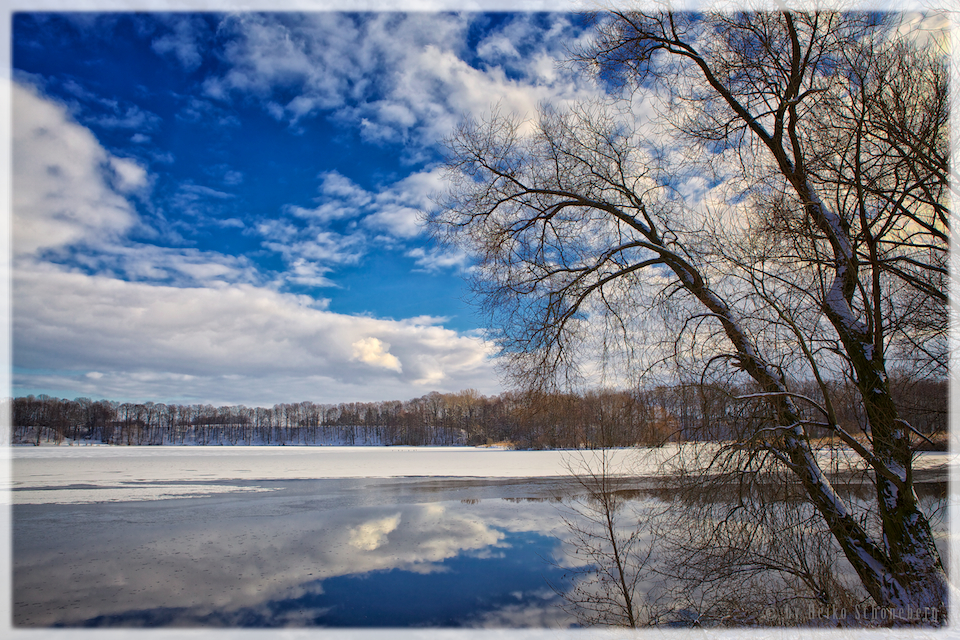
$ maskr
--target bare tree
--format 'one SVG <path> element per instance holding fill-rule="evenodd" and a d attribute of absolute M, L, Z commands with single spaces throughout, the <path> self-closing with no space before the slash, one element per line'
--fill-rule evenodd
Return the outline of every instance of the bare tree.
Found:
<path fill-rule="evenodd" d="M 947 580 L 928 521 L 913 490 L 911 426 L 900 416 L 886 370 L 904 343 L 929 371 L 942 368 L 946 310 L 944 284 L 949 216 L 947 200 L 945 66 L 935 53 L 894 39 L 889 17 L 863 13 L 670 13 L 615 12 L 599 17 L 596 43 L 578 57 L 615 89 L 611 98 L 561 109 L 544 106 L 535 122 L 495 113 L 481 121 L 465 122 L 449 142 L 449 192 L 431 219 L 440 239 L 466 247 L 479 257 L 474 284 L 515 380 L 533 386 L 589 374 L 590 354 L 614 369 L 650 358 L 652 335 L 678 367 L 698 364 L 703 380 L 715 376 L 753 390 L 739 399 L 756 408 L 750 421 L 710 458 L 710 467 L 755 475 L 789 469 L 877 605 L 898 608 L 945 607 Z M 830 483 L 809 438 L 813 429 L 833 433 L 869 467 L 876 497 L 858 511 Z M 832 381 L 851 379 L 866 421 L 863 433 L 852 433 L 839 424 L 830 394 Z M 815 380 L 822 392 L 818 399 L 797 392 L 795 380 Z M 710 189 L 709 202 L 683 196 L 698 179 Z"/>

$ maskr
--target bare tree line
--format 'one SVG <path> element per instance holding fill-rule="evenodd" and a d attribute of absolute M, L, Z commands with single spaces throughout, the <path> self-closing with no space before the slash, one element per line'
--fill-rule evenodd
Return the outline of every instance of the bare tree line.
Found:
<path fill-rule="evenodd" d="M 750 407 L 738 399 L 751 390 L 738 387 L 689 383 L 632 391 L 597 390 L 583 393 L 511 392 L 485 397 L 472 390 L 443 394 L 434 392 L 413 400 L 324 404 L 306 402 L 277 404 L 272 407 L 220 406 L 205 404 L 124 403 L 86 398 L 60 399 L 44 395 L 20 397 L 11 400 L 14 443 L 85 441 L 122 445 L 226 445 L 273 444 L 296 445 L 330 444 L 351 445 L 485 445 L 500 442 L 527 449 L 651 446 L 668 442 L 728 440 L 751 425 Z M 912 424 L 926 437 L 946 432 L 947 393 L 945 380 L 903 380 L 894 386 Z M 866 421 L 855 402 L 839 402 L 838 419 L 853 433 L 866 434 Z M 836 398 L 856 393 L 849 384 L 837 384 Z M 918 438 L 917 447 L 935 446 Z"/>

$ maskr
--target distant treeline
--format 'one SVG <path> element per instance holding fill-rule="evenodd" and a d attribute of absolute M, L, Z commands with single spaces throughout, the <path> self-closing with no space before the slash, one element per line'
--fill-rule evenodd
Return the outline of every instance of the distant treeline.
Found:
<path fill-rule="evenodd" d="M 13 442 L 18 443 L 81 441 L 125 445 L 214 445 L 273 444 L 298 445 L 326 444 L 357 445 L 480 445 L 509 442 L 513 447 L 532 449 L 656 445 L 671 441 L 737 438 L 768 418 L 762 402 L 737 400 L 751 390 L 707 385 L 677 385 L 637 391 L 593 391 L 582 394 L 529 392 L 508 392 L 495 396 L 482 396 L 473 390 L 444 394 L 434 392 L 413 400 L 339 404 L 289 403 L 266 407 L 123 403 L 85 398 L 70 400 L 40 395 L 12 399 Z M 924 435 L 945 432 L 947 427 L 947 382 L 925 380 L 892 385 L 899 392 L 902 416 Z M 840 424 L 849 430 L 862 430 L 864 423 L 853 390 L 840 385 L 832 394 Z"/>

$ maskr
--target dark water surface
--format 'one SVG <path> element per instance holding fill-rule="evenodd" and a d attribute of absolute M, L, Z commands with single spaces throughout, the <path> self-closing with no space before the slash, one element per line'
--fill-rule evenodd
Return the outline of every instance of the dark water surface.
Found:
<path fill-rule="evenodd" d="M 14 624 L 19 627 L 518 627 L 568 627 L 575 621 L 561 609 L 558 591 L 566 588 L 559 500 L 571 487 L 566 480 L 442 479 L 258 480 L 261 491 L 164 500 L 86 504 L 22 504 L 13 506 L 14 587 Z"/>

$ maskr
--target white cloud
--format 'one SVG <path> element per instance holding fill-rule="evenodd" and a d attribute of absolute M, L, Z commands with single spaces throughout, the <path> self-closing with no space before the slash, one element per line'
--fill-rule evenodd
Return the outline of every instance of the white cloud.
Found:
<path fill-rule="evenodd" d="M 38 96 L 36 89 L 13 82 L 12 87 L 13 126 L 13 249 L 16 256 L 31 255 L 42 249 L 83 242 L 100 245 L 110 242 L 136 224 L 139 218 L 131 204 L 108 185 L 113 182 L 126 189 L 145 184 L 145 173 L 131 161 L 117 158 L 106 152 L 89 130 L 71 121 L 64 106 Z"/>
<path fill-rule="evenodd" d="M 194 96 L 188 96 L 185 102 L 185 106 L 176 114 L 175 118 L 181 121 L 193 123 L 204 121 L 210 126 L 236 128 L 241 125 L 239 118 L 221 107 L 208 100 L 202 100 Z"/>
<path fill-rule="evenodd" d="M 101 115 L 90 118 L 90 121 L 106 128 L 119 129 L 131 129 L 141 131 L 150 131 L 158 129 L 161 121 L 156 114 L 143 110 L 134 104 L 123 108 L 114 101 L 100 101 L 101 106 L 109 107 L 113 113 Z"/>
<path fill-rule="evenodd" d="M 203 196 L 222 200 L 234 198 L 236 195 L 216 190 L 206 186 L 187 183 L 180 186 L 181 191 L 198 196 Z"/>
<path fill-rule="evenodd" d="M 188 224 L 205 223 L 215 223 L 218 217 L 217 211 L 236 198 L 236 194 L 199 184 L 194 183 L 192 179 L 187 179 L 177 187 L 170 200 L 170 208 L 174 210 L 174 217 L 182 219 L 185 215 L 194 217 Z"/>
<path fill-rule="evenodd" d="M 421 214 L 432 207 L 431 196 L 443 188 L 442 174 L 440 169 L 431 169 L 412 174 L 382 191 L 375 196 L 371 214 L 364 219 L 364 226 L 385 231 L 402 238 L 410 238 L 420 234 L 422 230 Z"/>
<path fill-rule="evenodd" d="M 284 212 L 298 219 L 295 224 L 287 220 L 265 220 L 256 227 L 264 239 L 263 246 L 282 255 L 287 264 L 287 282 L 317 286 L 329 286 L 333 283 L 324 277 L 334 265 L 357 263 L 374 244 L 381 249 L 392 244 L 396 239 L 407 240 L 422 235 L 422 212 L 432 207 L 431 196 L 443 187 L 442 171 L 435 168 L 414 173 L 376 192 L 367 190 L 336 171 L 320 173 L 316 206 L 311 208 L 290 204 Z M 431 271 L 444 265 L 443 260 L 435 251 L 429 257 L 421 251 L 417 256 L 419 265 Z M 343 233 L 329 230 L 330 222 L 349 219 L 348 231 Z M 365 231 L 382 234 L 371 239 Z"/>
<path fill-rule="evenodd" d="M 316 265 L 318 272 L 328 272 L 332 265 L 356 263 L 365 252 L 366 238 L 362 233 L 342 234 L 325 230 L 313 225 L 301 230 L 288 224 L 260 224 L 261 233 L 270 233 L 263 246 L 282 255 L 290 267 L 302 266 L 309 262 Z"/>
<path fill-rule="evenodd" d="M 160 55 L 170 55 L 177 59 L 186 71 L 193 71 L 199 67 L 202 61 L 202 57 L 198 41 L 207 27 L 201 18 L 174 14 L 166 18 L 170 23 L 170 31 L 154 39 L 150 47 Z"/>
<path fill-rule="evenodd" d="M 66 370 L 54 381 L 46 374 L 23 374 L 15 381 L 19 387 L 44 381 L 82 393 L 158 399 L 198 394 L 234 403 L 268 403 L 301 399 L 324 400 L 406 398 L 422 394 L 425 380 L 442 392 L 474 387 L 489 393 L 497 388 L 489 344 L 419 320 L 398 321 L 337 314 L 315 306 L 311 299 L 244 284 L 214 288 L 161 286 L 69 272 L 48 263 L 17 268 L 13 285 L 15 366 L 29 370 Z M 100 372 L 101 379 L 85 378 L 87 372 Z"/>
<path fill-rule="evenodd" d="M 255 99 L 275 118 L 296 126 L 299 119 L 325 111 L 342 126 L 357 127 L 365 141 L 376 143 L 402 143 L 406 161 L 423 156 L 424 147 L 434 148 L 464 115 L 487 113 L 495 103 L 502 111 L 534 115 L 539 102 L 557 103 L 598 93 L 596 87 L 554 63 L 565 54 L 563 45 L 582 35 L 564 16 L 517 17 L 505 22 L 480 45 L 481 69 L 462 60 L 471 21 L 487 19 L 475 14 L 410 13 L 377 13 L 365 14 L 319 13 L 295 16 L 252 14 L 228 17 L 220 26 L 219 35 L 224 41 L 225 70 L 205 80 L 206 94 L 214 100 Z M 330 266 L 358 261 L 374 244 L 363 230 L 405 242 L 422 235 L 421 213 L 433 206 L 428 197 L 443 187 L 440 171 L 427 169 L 379 189 L 364 188 L 336 171 L 322 174 L 314 203 L 290 203 L 283 212 L 301 220 L 295 224 L 284 224 L 283 240 L 267 234 L 263 247 L 280 253 L 287 264 L 289 283 L 326 286 Z M 419 267 L 429 271 L 463 264 L 464 257 L 423 250 L 416 257 Z M 348 221 L 346 228 L 332 226 L 335 221 Z"/>
<path fill-rule="evenodd" d="M 412 238 L 422 233 L 421 212 L 432 207 L 431 196 L 443 188 L 442 172 L 435 168 L 411 174 L 377 192 L 368 191 L 336 171 L 321 173 L 317 207 L 309 208 L 290 204 L 285 210 L 296 217 L 308 221 L 307 226 L 299 231 L 293 225 L 271 221 L 260 225 L 261 232 L 270 240 L 275 240 L 273 233 L 282 232 L 282 242 L 288 242 L 297 234 L 307 242 L 325 245 L 331 257 L 341 260 L 346 253 L 335 249 L 351 247 L 360 248 L 365 240 L 358 234 L 344 236 L 326 230 L 326 224 L 334 220 L 355 218 L 360 220 L 363 227 L 375 231 L 382 231 L 399 238 Z M 287 250 L 279 244 L 268 246 L 282 252 Z M 304 247 L 297 247 L 295 253 L 300 254 Z"/>
<path fill-rule="evenodd" d="M 318 201 L 319 205 L 311 210 L 291 204 L 288 210 L 297 217 L 324 222 L 337 219 L 356 217 L 362 213 L 364 207 L 372 201 L 372 195 L 348 178 L 334 170 L 322 173 L 318 176 L 320 180 Z"/>
<path fill-rule="evenodd" d="M 114 157 L 110 159 L 110 166 L 116 176 L 115 185 L 119 191 L 126 193 L 133 192 L 143 188 L 148 185 L 147 173 L 145 169 L 133 160 Z"/>
<path fill-rule="evenodd" d="M 519 58 L 520 54 L 517 50 L 512 41 L 504 33 L 499 33 L 485 39 L 477 48 L 477 54 L 482 58 L 489 60 L 501 60 L 505 58 Z"/>
<path fill-rule="evenodd" d="M 364 225 L 389 231 L 392 235 L 404 238 L 411 238 L 419 235 L 422 229 L 420 222 L 421 210 L 396 203 L 385 203 L 372 214 L 364 219 Z"/>
<path fill-rule="evenodd" d="M 470 257 L 467 253 L 459 249 L 448 251 L 436 248 L 431 248 L 428 250 L 419 247 L 410 250 L 405 254 L 409 257 L 414 258 L 418 267 L 428 272 L 433 272 L 445 269 L 465 269 L 469 265 Z"/>
<path fill-rule="evenodd" d="M 44 251 L 71 252 L 74 264 L 95 272 L 136 280 L 157 281 L 171 284 L 198 286 L 228 282 L 253 282 L 260 279 L 247 260 L 216 253 L 132 243 L 125 237 L 128 232 L 144 225 L 127 196 L 133 194 L 148 197 L 151 179 L 146 170 L 134 160 L 113 156 L 104 149 L 90 131 L 72 120 L 65 107 L 38 94 L 34 88 L 15 83 L 12 87 L 14 112 L 13 147 L 14 156 L 13 241 L 16 268 L 29 270 L 38 267 L 37 259 Z M 184 192 L 193 198 L 206 197 L 221 199 L 233 196 L 201 186 L 187 185 Z"/>
<path fill-rule="evenodd" d="M 357 64 L 357 46 L 359 35 L 352 19 L 337 12 L 321 12 L 292 17 L 281 15 L 245 14 L 231 16 L 220 27 L 221 37 L 234 37 L 224 47 L 224 59 L 232 66 L 223 76 L 208 78 L 205 83 L 206 94 L 218 99 L 225 99 L 235 92 L 256 94 L 276 106 L 272 113 L 279 119 L 290 116 L 297 118 L 313 108 L 333 108 L 340 105 L 349 83 L 349 76 L 363 73 Z M 291 103 L 289 114 L 286 105 L 277 104 L 271 97 L 275 87 L 301 85 L 307 89 Z"/>
<path fill-rule="evenodd" d="M 450 131 L 464 114 L 479 115 L 498 102 L 507 110 L 533 115 L 540 101 L 559 102 L 598 91 L 568 70 L 558 69 L 553 62 L 566 55 L 563 46 L 582 36 L 564 16 L 533 18 L 520 15 L 487 36 L 478 49 L 485 68 L 474 68 L 461 59 L 471 20 L 486 19 L 475 14 L 411 13 L 381 13 L 365 14 L 316 13 L 294 18 L 283 15 L 247 15 L 230 17 L 220 28 L 221 36 L 229 39 L 225 47 L 226 72 L 205 79 L 206 94 L 221 101 L 252 94 L 273 117 L 292 123 L 323 110 L 332 111 L 337 119 L 359 128 L 365 140 L 375 143 L 406 143 L 405 153 L 416 158 L 419 146 L 433 146 Z M 530 54 L 520 55 L 519 45 L 532 49 Z"/>
<path fill-rule="evenodd" d="M 321 181 L 320 191 L 325 196 L 333 198 L 337 198 L 360 205 L 366 204 L 370 199 L 369 195 L 351 180 L 336 171 L 325 172 L 320 175 Z"/>
<path fill-rule="evenodd" d="M 312 287 L 333 287 L 337 285 L 325 275 L 331 271 L 331 267 L 324 266 L 317 263 L 309 261 L 301 257 L 294 257 L 288 265 L 283 277 L 287 283 L 297 284 Z"/>
<path fill-rule="evenodd" d="M 396 371 L 398 373 L 402 372 L 402 366 L 399 360 L 393 355 L 389 353 L 390 345 L 384 343 L 380 340 L 374 337 L 367 337 L 353 343 L 353 359 L 363 362 L 370 365 Z"/>
<path fill-rule="evenodd" d="M 478 116 L 489 111 L 495 103 L 504 111 L 533 116 L 539 103 L 559 104 L 575 98 L 596 95 L 597 87 L 566 69 L 557 68 L 556 62 L 567 55 L 562 46 L 578 36 L 564 16 L 549 17 L 549 28 L 533 23 L 531 17 L 520 15 L 491 33 L 478 45 L 478 54 L 485 64 L 479 68 L 469 65 L 460 55 L 462 45 L 433 39 L 405 52 L 404 62 L 391 70 L 389 88 L 376 104 L 358 106 L 358 112 L 376 125 L 367 128 L 388 140 L 386 130 L 393 130 L 393 141 L 409 138 L 422 145 L 433 145 L 450 133 L 463 116 Z M 417 124 L 404 126 L 381 116 L 402 107 Z M 517 48 L 522 45 L 532 50 L 521 56 Z"/>
<path fill-rule="evenodd" d="M 254 283 L 263 279 L 252 264 L 245 258 L 191 249 L 170 248 L 141 244 L 132 244 L 127 246 L 115 246 L 100 252 L 87 254 L 81 253 L 73 257 L 74 261 L 92 271 L 127 279 L 179 286 L 219 286 L 229 283 Z"/>

